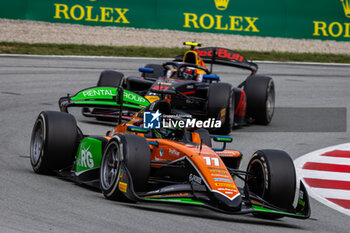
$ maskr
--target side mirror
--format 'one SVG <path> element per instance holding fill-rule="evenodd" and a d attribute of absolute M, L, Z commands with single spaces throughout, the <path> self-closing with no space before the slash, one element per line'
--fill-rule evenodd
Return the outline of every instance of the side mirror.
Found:
<path fill-rule="evenodd" d="M 204 79 L 212 81 L 219 81 L 220 79 L 220 77 L 216 75 L 214 75 L 204 74 L 203 76 L 203 80 Z"/>
<path fill-rule="evenodd" d="M 214 141 L 219 142 L 223 142 L 223 147 L 219 149 L 213 148 L 214 151 L 224 151 L 226 148 L 226 143 L 231 143 L 233 139 L 231 138 L 233 137 L 227 136 L 221 136 L 215 135 L 213 138 Z"/>
<path fill-rule="evenodd" d="M 127 126 L 127 131 L 134 132 L 137 134 L 138 133 L 143 133 L 145 134 L 150 132 L 150 130 L 142 127 L 132 126 Z"/>
<path fill-rule="evenodd" d="M 140 67 L 139 70 L 139 72 L 146 73 L 152 73 L 155 71 L 151 68 Z"/>
<path fill-rule="evenodd" d="M 227 142 L 229 143 L 233 141 L 232 137 L 228 136 L 223 136 L 215 135 L 213 138 L 214 141 L 221 142 Z"/>

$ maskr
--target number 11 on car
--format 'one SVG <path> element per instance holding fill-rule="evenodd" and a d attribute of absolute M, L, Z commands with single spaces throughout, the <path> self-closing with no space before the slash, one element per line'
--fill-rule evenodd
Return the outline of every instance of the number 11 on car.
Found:
<path fill-rule="evenodd" d="M 213 161 L 215 167 L 216 166 L 220 166 L 220 163 L 218 158 L 203 157 L 203 159 L 207 160 L 206 161 L 206 165 L 211 166 Z"/>

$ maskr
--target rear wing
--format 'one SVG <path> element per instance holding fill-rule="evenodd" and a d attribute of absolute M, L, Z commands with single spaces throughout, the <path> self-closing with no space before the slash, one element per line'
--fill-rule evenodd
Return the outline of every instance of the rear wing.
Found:
<path fill-rule="evenodd" d="M 203 48 L 199 48 L 192 51 L 195 51 L 201 57 L 204 62 L 212 64 L 211 65 L 211 72 L 213 64 L 216 64 L 236 67 L 249 70 L 254 74 L 256 73 L 258 69 L 258 65 L 254 62 L 250 62 L 244 58 L 241 54 L 225 48 L 215 47 L 207 47 Z M 183 55 L 182 55 L 175 57 L 175 61 L 182 61 L 183 59 Z"/>
<path fill-rule="evenodd" d="M 114 109 L 120 113 L 119 121 L 121 121 L 122 114 L 123 110 L 127 110 L 137 112 L 142 109 L 150 105 L 149 101 L 143 97 L 130 91 L 125 90 L 121 87 L 93 87 L 81 90 L 71 97 L 68 93 L 66 97 L 61 97 L 58 102 L 60 110 L 63 112 L 68 112 L 68 108 L 73 107 L 88 107 L 108 109 Z"/>

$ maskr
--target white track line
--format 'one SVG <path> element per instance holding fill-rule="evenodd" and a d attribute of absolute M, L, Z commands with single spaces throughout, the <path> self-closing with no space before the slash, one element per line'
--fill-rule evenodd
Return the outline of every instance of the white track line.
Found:
<path fill-rule="evenodd" d="M 321 171 L 309 170 L 305 170 L 305 168 L 302 172 L 303 177 L 306 178 L 322 179 L 331 180 L 350 181 L 350 173 L 333 172 Z M 350 200 L 350 195 L 349 198 Z"/>
<path fill-rule="evenodd" d="M 327 206 L 340 212 L 349 216 L 350 216 L 350 210 L 345 209 L 338 205 L 334 203 L 329 201 L 322 197 L 318 195 L 318 192 L 323 190 L 319 190 L 312 188 L 311 190 L 309 186 L 307 186 L 310 197 L 311 196 L 315 199 L 321 203 L 322 203 Z M 311 210 L 312 212 L 312 209 Z"/>
<path fill-rule="evenodd" d="M 318 194 L 320 196 L 324 198 L 332 198 L 339 199 L 350 200 L 350 191 L 346 190 L 338 190 L 332 189 L 316 188 L 312 188 L 312 190 Z"/>
<path fill-rule="evenodd" d="M 323 197 L 319 195 L 320 194 L 318 193 L 323 191 L 323 189 L 314 188 L 310 188 L 310 187 L 306 185 L 307 188 L 310 196 L 311 196 L 315 199 L 321 203 L 322 203 L 327 206 L 338 211 L 342 213 L 350 216 L 350 210 L 347 210 L 336 204 L 332 202 L 327 200 Z M 312 212 L 312 209 L 311 210 Z"/>
<path fill-rule="evenodd" d="M 350 151 L 350 143 L 346 143 L 344 144 L 336 145 L 314 151 L 300 157 L 293 161 L 295 165 L 298 180 L 301 178 L 317 178 L 331 180 L 335 180 L 350 181 L 350 173 L 333 172 L 323 171 L 307 170 L 302 169 L 305 163 L 310 162 L 317 162 L 330 163 L 335 164 L 334 160 L 341 164 L 348 164 L 348 159 L 325 156 L 320 156 L 323 154 L 335 150 L 341 150 Z M 344 208 L 326 199 L 327 198 L 345 199 L 346 200 L 350 199 L 350 191 L 346 190 L 329 189 L 319 188 L 314 188 L 310 186 L 304 182 L 310 196 L 327 206 L 349 216 L 350 216 L 350 210 Z"/>
<path fill-rule="evenodd" d="M 346 144 L 335 145 L 337 146 L 332 146 L 314 151 L 302 156 L 301 156 L 295 160 L 294 161 L 296 168 L 301 168 L 306 162 L 310 161 L 317 162 L 316 158 L 320 155 L 327 152 L 335 150 L 346 150 L 350 151 L 350 143 L 344 143 Z"/>
<path fill-rule="evenodd" d="M 350 165 L 350 158 L 341 158 L 337 157 L 323 156 L 319 156 L 316 161 L 312 161 L 312 162 L 319 163 L 336 164 L 339 165 Z M 350 148 L 349 149 L 350 151 Z"/>

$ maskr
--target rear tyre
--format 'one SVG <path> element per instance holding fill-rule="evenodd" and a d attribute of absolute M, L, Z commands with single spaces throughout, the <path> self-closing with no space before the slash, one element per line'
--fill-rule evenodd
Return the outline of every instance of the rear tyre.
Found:
<path fill-rule="evenodd" d="M 256 177 L 247 176 L 246 184 L 251 192 L 257 195 L 273 205 L 286 210 L 292 210 L 296 187 L 296 176 L 294 164 L 291 158 L 286 152 L 278 150 L 260 150 L 255 152 L 249 162 L 247 168 L 247 173 L 252 173 Z M 258 217 L 274 219 L 283 217 L 282 215 L 265 213 L 254 213 L 254 215 Z"/>
<path fill-rule="evenodd" d="M 201 128 L 202 129 L 195 130 L 194 132 L 199 134 L 200 137 L 203 143 L 204 144 L 208 146 L 208 147 L 212 147 L 212 143 L 209 131 L 205 129 Z"/>
<path fill-rule="evenodd" d="M 67 113 L 51 111 L 42 111 L 39 115 L 33 127 L 30 146 L 30 158 L 33 169 L 36 173 L 43 174 L 48 174 L 55 170 L 58 170 L 72 165 L 78 144 L 78 133 L 76 121 L 74 117 Z"/>
<path fill-rule="evenodd" d="M 222 110 L 224 115 L 225 119 L 220 128 L 214 130 L 212 131 L 218 134 L 226 135 L 230 133 L 233 126 L 234 118 L 234 97 L 233 92 L 232 85 L 227 83 L 213 83 L 209 86 L 208 93 L 208 102 L 207 109 L 208 117 L 211 118 L 220 119 L 222 116 Z"/>
<path fill-rule="evenodd" d="M 247 116 L 253 118 L 255 123 L 263 125 L 268 125 L 271 121 L 274 113 L 275 105 L 275 89 L 273 80 L 270 77 L 257 75 L 252 75 L 247 78 L 244 88 L 245 93 L 246 91 L 247 103 Z"/>
<path fill-rule="evenodd" d="M 120 72 L 111 70 L 106 70 L 102 72 L 101 72 L 97 85 L 98 86 L 117 87 L 122 86 L 124 79 L 124 74 Z"/>
<path fill-rule="evenodd" d="M 151 154 L 149 144 L 145 138 L 132 134 L 115 134 L 107 145 L 102 157 L 100 172 L 100 184 L 102 192 L 107 199 L 119 201 L 130 201 L 118 187 L 120 166 L 124 163 L 132 178 L 133 189 L 137 192 L 141 192 L 146 190 L 151 166 Z"/>

